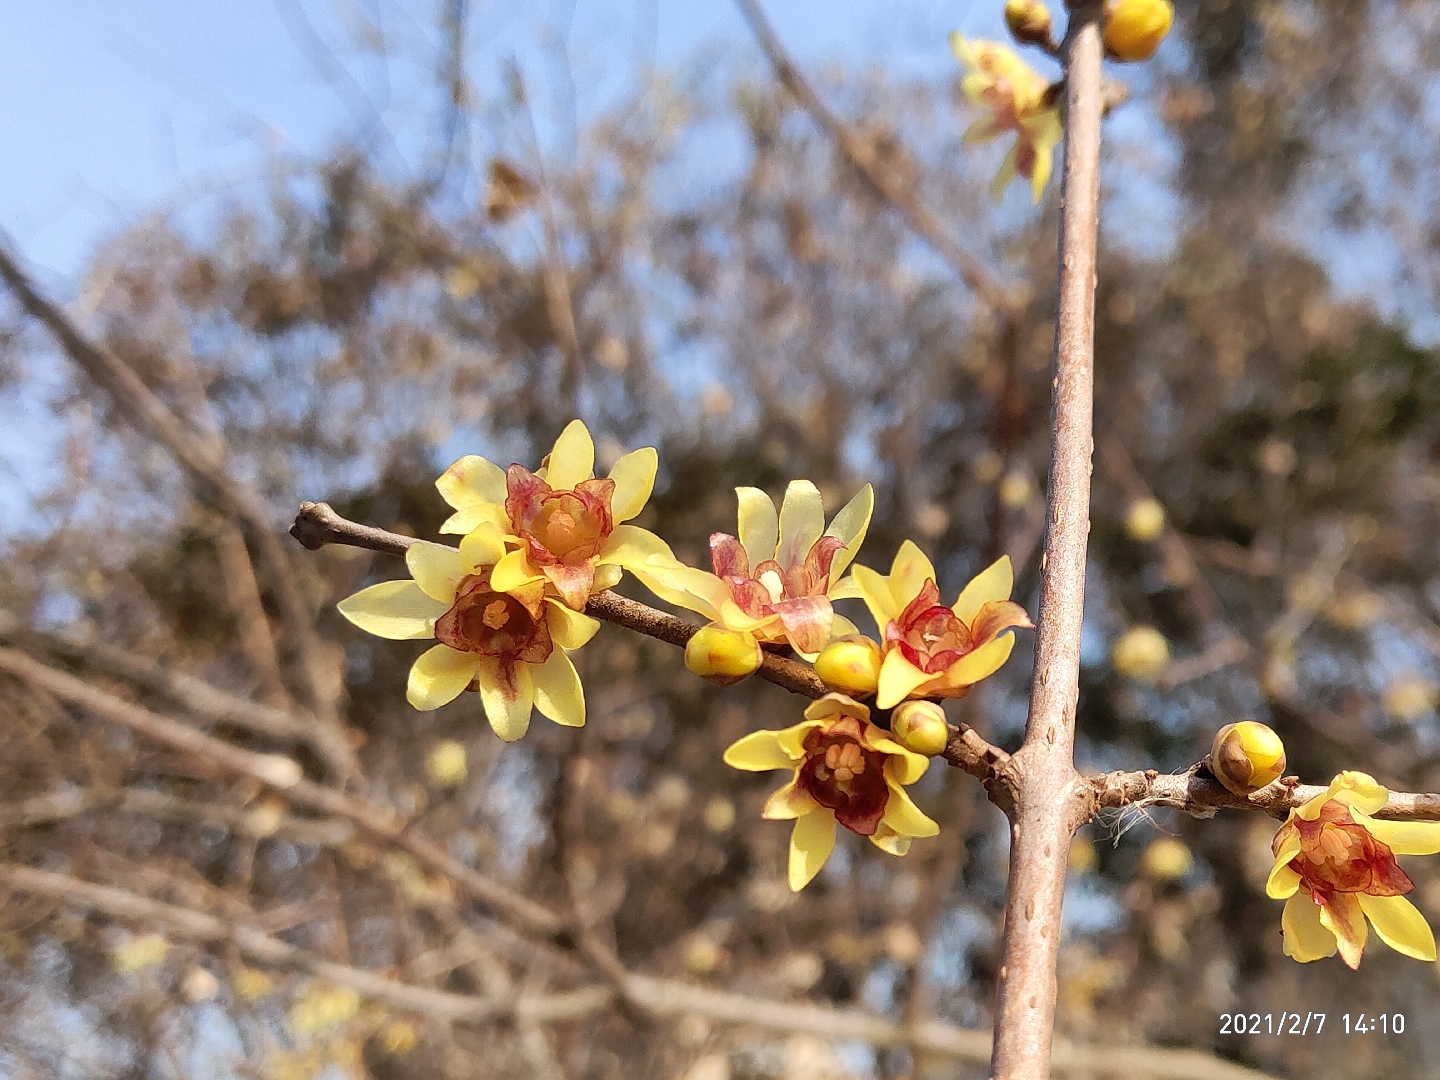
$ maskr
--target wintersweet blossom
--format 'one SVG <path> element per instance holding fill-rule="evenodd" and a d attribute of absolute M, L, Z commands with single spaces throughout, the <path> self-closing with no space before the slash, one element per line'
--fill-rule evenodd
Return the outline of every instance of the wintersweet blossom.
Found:
<path fill-rule="evenodd" d="M 530 581 L 508 591 L 494 585 L 494 568 L 506 553 L 502 535 L 494 525 L 483 522 L 464 537 L 458 549 L 426 542 L 414 542 L 405 555 L 413 579 L 382 582 L 343 599 L 337 607 L 350 622 L 370 633 L 393 640 L 436 638 L 437 644 L 420 656 L 410 670 L 406 697 L 417 710 L 433 710 L 451 701 L 474 684 L 493 730 L 504 741 L 518 741 L 528 728 L 532 707 L 559 724 L 578 728 L 586 721 L 583 689 L 568 652 L 584 645 L 597 631 L 599 622 L 545 595 L 544 581 Z"/>
<path fill-rule="evenodd" d="M 968 128 L 962 137 L 966 143 L 985 142 L 1011 132 L 1017 137 L 992 183 L 991 194 L 997 201 L 1016 174 L 1030 180 L 1034 201 L 1038 203 L 1051 172 L 1053 151 L 1064 133 L 1057 102 L 1050 101 L 1048 80 L 1032 69 L 1008 44 L 985 40 L 971 41 L 954 32 L 949 39 L 955 56 L 967 68 L 960 87 L 971 102 L 990 112 Z"/>
<path fill-rule="evenodd" d="M 810 480 L 794 480 L 788 486 L 778 515 L 772 499 L 758 488 L 738 487 L 738 537 L 717 532 L 710 539 L 713 573 L 685 566 L 671 557 L 652 558 L 632 572 L 661 598 L 699 613 L 732 634 L 762 642 L 787 642 L 801 655 L 812 660 L 832 638 L 857 632 L 853 624 L 833 611 L 832 600 L 856 595 L 849 583 L 839 580 L 864 540 L 873 508 L 873 490 L 867 483 L 825 527 L 822 494 Z"/>
<path fill-rule="evenodd" d="M 882 850 L 900 856 L 908 852 L 912 838 L 937 835 L 938 825 L 917 808 L 903 787 L 921 778 L 930 760 L 905 748 L 869 721 L 869 708 L 841 694 L 829 693 L 806 708 L 803 722 L 781 731 L 758 731 L 742 738 L 725 750 L 725 763 L 746 771 L 792 770 L 792 779 L 768 799 L 762 815 L 771 820 L 794 819 L 787 874 L 792 891 L 799 891 L 819 872 L 833 850 L 836 822 L 867 838 Z"/>
<path fill-rule="evenodd" d="M 441 533 L 467 534 L 483 522 L 495 526 L 512 548 L 493 569 L 492 582 L 499 591 L 513 591 L 534 582 L 547 582 L 572 610 L 581 611 L 592 593 L 611 587 L 620 581 L 622 567 L 632 567 L 650 556 L 669 556 L 669 547 L 649 531 L 624 523 L 641 513 L 652 491 L 658 462 L 655 448 L 645 447 L 620 457 L 606 478 L 593 478 L 595 448 L 584 422 L 575 419 L 564 429 L 537 473 L 515 463 L 506 470 L 475 454 L 456 461 L 436 482 L 440 493 L 456 511 L 441 527 Z"/>
<path fill-rule="evenodd" d="M 1276 860 L 1267 882 L 1267 896 L 1287 900 L 1282 915 L 1284 953 L 1303 964 L 1339 953 L 1348 967 L 1357 968 L 1367 939 L 1367 919 L 1382 941 L 1403 954 L 1431 962 L 1437 958 L 1433 933 L 1417 909 L 1403 897 L 1416 887 L 1396 862 L 1395 855 L 1440 854 L 1440 822 L 1386 821 L 1370 817 L 1387 803 L 1388 791 L 1367 774 L 1346 770 L 1332 781 L 1327 791 L 1292 810 L 1271 844 Z"/>
<path fill-rule="evenodd" d="M 969 582 L 951 607 L 942 606 L 933 565 L 912 541 L 906 540 L 896 554 L 888 577 L 857 563 L 851 574 L 881 633 L 884 656 L 879 677 L 876 706 L 889 709 L 908 697 L 962 697 L 973 685 L 1001 668 L 1013 648 L 1014 634 L 1004 632 L 1013 628 L 1034 628 L 1023 608 L 1008 600 L 1013 586 L 1013 570 L 1008 556 L 1003 556 Z"/>

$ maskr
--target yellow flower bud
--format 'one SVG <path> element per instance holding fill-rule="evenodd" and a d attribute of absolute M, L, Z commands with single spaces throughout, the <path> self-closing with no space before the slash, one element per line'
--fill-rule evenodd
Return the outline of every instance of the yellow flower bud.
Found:
<path fill-rule="evenodd" d="M 1247 795 L 1271 783 L 1283 774 L 1286 763 L 1284 747 L 1278 735 L 1269 727 L 1256 721 L 1242 721 L 1226 725 L 1217 732 L 1211 747 L 1210 769 L 1223 786 L 1237 795 Z"/>
<path fill-rule="evenodd" d="M 1017 42 L 1024 44 L 1048 44 L 1051 40 L 1053 22 L 1050 11 L 1041 0 L 1007 0 L 1004 11 L 1006 25 Z"/>
<path fill-rule="evenodd" d="M 1170 652 L 1165 638 L 1155 628 L 1141 625 L 1131 628 L 1116 642 L 1112 650 L 1111 659 L 1117 671 L 1126 677 L 1153 683 L 1170 662 Z"/>
<path fill-rule="evenodd" d="M 944 750 L 949 738 L 949 727 L 942 709 L 936 702 L 922 700 L 906 701 L 896 707 L 891 716 L 891 732 L 902 745 L 914 752 L 928 756 L 938 755 Z"/>
<path fill-rule="evenodd" d="M 759 642 L 753 636 L 739 633 L 714 624 L 702 628 L 691 637 L 685 648 L 685 662 L 688 669 L 723 686 L 737 682 L 753 673 L 761 664 L 763 655 Z"/>
<path fill-rule="evenodd" d="M 1143 875 L 1153 880 L 1162 881 L 1173 881 L 1184 877 L 1193 868 L 1193 857 L 1188 847 L 1181 840 L 1174 838 L 1160 838 L 1150 844 L 1142 856 L 1140 868 Z"/>
<path fill-rule="evenodd" d="M 828 686 L 853 698 L 868 696 L 875 692 L 883 657 L 878 643 L 862 635 L 848 635 L 830 643 L 819 654 L 814 664 L 815 673 Z"/>
<path fill-rule="evenodd" d="M 1152 498 L 1144 498 L 1133 501 L 1128 507 L 1125 520 L 1125 529 L 1131 539 L 1142 543 L 1154 541 L 1162 535 L 1165 523 L 1165 512 L 1160 503 Z"/>
<path fill-rule="evenodd" d="M 1170 30 L 1174 13 L 1170 0 L 1107 0 L 1104 10 L 1103 40 L 1106 53 L 1112 59 L 1127 62 L 1137 62 L 1149 59 Z"/>
<path fill-rule="evenodd" d="M 431 750 L 426 761 L 426 772 L 432 782 L 440 788 L 451 788 L 459 786 L 466 780 L 468 773 L 466 748 L 459 741 L 447 739 L 439 742 Z"/>

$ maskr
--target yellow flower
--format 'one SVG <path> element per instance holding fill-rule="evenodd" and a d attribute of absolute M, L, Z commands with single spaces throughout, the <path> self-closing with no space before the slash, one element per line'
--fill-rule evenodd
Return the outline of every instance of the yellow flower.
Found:
<path fill-rule="evenodd" d="M 1388 791 L 1363 772 L 1344 771 L 1332 781 L 1327 791 L 1292 810 L 1272 842 L 1275 861 L 1266 885 L 1267 896 L 1286 900 L 1282 918 L 1284 953 L 1302 963 L 1334 955 L 1337 950 L 1348 967 L 1357 968 L 1367 939 L 1366 919 L 1383 942 L 1403 954 L 1431 962 L 1437 958 L 1433 933 L 1417 909 L 1403 897 L 1415 888 L 1394 857 L 1440 853 L 1440 822 L 1379 821 L 1370 816 L 1387 804 Z"/>
<path fill-rule="evenodd" d="M 934 566 L 913 542 L 906 540 L 896 554 L 889 577 L 857 564 L 853 571 L 854 582 L 881 631 L 884 654 L 877 691 L 876 707 L 889 709 L 908 697 L 963 697 L 971 686 L 1000 669 L 1013 648 L 1014 636 L 1005 630 L 1034 627 L 1024 610 L 1008 599 L 1014 583 L 1010 558 L 1003 556 L 970 582 L 949 609 L 940 604 Z"/>
<path fill-rule="evenodd" d="M 838 822 L 890 854 L 905 855 L 914 837 L 936 836 L 939 826 L 916 807 L 902 786 L 913 783 L 925 773 L 930 760 L 899 745 L 888 733 L 869 722 L 869 708 L 833 692 L 809 705 L 802 723 L 780 731 L 757 731 L 733 743 L 724 754 L 725 763 L 746 771 L 792 770 L 792 779 L 768 799 L 762 815 L 771 820 L 795 819 L 791 840 L 788 877 L 791 890 L 800 891 L 819 871 L 833 850 L 835 826 Z"/>
<path fill-rule="evenodd" d="M 538 473 L 514 463 L 506 470 L 474 454 L 458 460 L 436 481 L 440 493 L 456 511 L 441 527 L 441 533 L 467 534 L 483 523 L 494 526 L 514 550 L 503 556 L 493 570 L 492 581 L 501 592 L 512 592 L 533 582 L 548 582 L 572 610 L 582 611 L 591 593 L 613 587 L 620 580 L 622 567 L 632 567 L 650 556 L 670 554 L 668 546 L 655 535 L 636 526 L 623 524 L 641 513 L 652 491 L 658 460 L 655 448 L 645 447 L 619 458 L 606 479 L 593 478 L 594 444 L 584 423 L 575 419 L 564 429 Z"/>
<path fill-rule="evenodd" d="M 1038 203 L 1051 172 L 1053 151 L 1064 133 L 1058 105 L 1050 100 L 1048 81 L 1028 66 L 1014 50 L 1003 43 L 985 40 L 969 41 L 958 33 L 952 33 L 949 40 L 955 56 L 967 68 L 960 87 L 968 99 L 991 113 L 972 124 L 962 136 L 967 143 L 984 142 L 1011 132 L 1017 137 L 992 184 L 991 194 L 998 201 L 1014 175 L 1030 179 L 1034 201 Z"/>
<path fill-rule="evenodd" d="M 833 611 L 832 600 L 855 596 L 852 585 L 839 579 L 864 540 L 873 508 L 873 491 L 867 483 L 826 527 L 820 491 L 808 480 L 794 480 L 788 486 L 779 514 L 769 496 L 757 488 L 738 487 L 738 537 L 716 532 L 710 539 L 713 573 L 685 566 L 668 555 L 653 557 L 631 571 L 657 595 L 670 602 L 706 616 L 712 623 L 760 642 L 787 643 L 810 661 L 834 638 L 856 633 L 855 625 Z"/>
<path fill-rule="evenodd" d="M 416 709 L 433 710 L 451 701 L 473 683 L 477 685 L 487 718 L 501 740 L 516 741 L 527 731 L 532 707 L 561 725 L 582 727 L 585 717 L 583 689 L 568 652 L 584 645 L 598 629 L 598 622 L 546 596 L 543 581 L 528 581 L 508 591 L 494 585 L 493 572 L 505 553 L 502 535 L 492 524 L 482 523 L 464 537 L 458 549 L 425 542 L 414 543 L 405 555 L 413 580 L 384 582 L 365 589 L 339 602 L 340 613 L 364 631 L 394 640 L 435 638 L 438 643 L 415 662 L 408 677 L 407 698 Z"/>

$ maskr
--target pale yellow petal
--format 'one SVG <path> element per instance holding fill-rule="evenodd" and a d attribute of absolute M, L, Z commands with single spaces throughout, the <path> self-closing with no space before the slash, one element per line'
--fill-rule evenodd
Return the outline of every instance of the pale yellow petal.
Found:
<path fill-rule="evenodd" d="M 437 489 L 448 504 L 456 509 L 462 509 L 483 502 L 504 504 L 507 494 L 505 471 L 495 464 L 477 455 L 468 455 L 453 463 L 436 482 Z"/>
<path fill-rule="evenodd" d="M 530 667 L 534 693 L 534 705 L 539 712 L 553 721 L 566 727 L 582 727 L 586 717 L 583 687 L 574 665 L 564 650 L 556 647 L 544 663 Z"/>
<path fill-rule="evenodd" d="M 1282 913 L 1283 950 L 1286 955 L 1302 963 L 1310 962 L 1334 955 L 1339 945 L 1334 934 L 1321 924 L 1320 909 L 1307 892 L 1300 892 L 1288 898 Z"/>
<path fill-rule="evenodd" d="M 903 787 L 892 778 L 887 776 L 888 797 L 882 823 L 900 835 L 914 837 L 929 837 L 938 835 L 939 825 L 923 813 L 913 802 Z"/>
<path fill-rule="evenodd" d="M 521 548 L 509 552 L 496 563 L 491 574 L 490 585 L 493 590 L 501 592 L 512 592 L 527 584 L 541 579 L 543 575 L 531 563 L 526 548 Z"/>
<path fill-rule="evenodd" d="M 485 522 L 493 525 L 503 534 L 510 534 L 511 524 L 502 503 L 481 502 L 459 509 L 442 524 L 439 530 L 442 534 L 452 534 L 467 535 Z"/>
<path fill-rule="evenodd" d="M 592 439 L 584 423 L 577 419 L 568 424 L 557 440 L 550 455 L 546 480 L 553 490 L 571 490 L 579 483 L 592 477 L 594 464 L 594 447 Z"/>
<path fill-rule="evenodd" d="M 792 820 L 820 809 L 820 804 L 798 784 L 798 772 L 786 785 L 776 791 L 768 798 L 762 811 L 762 818 L 769 820 Z"/>
<path fill-rule="evenodd" d="M 507 742 L 518 741 L 528 730 L 534 695 L 529 665 L 521 663 L 510 665 L 508 678 L 503 677 L 505 673 L 500 661 L 483 656 L 478 669 L 479 692 L 488 721 L 498 737 Z"/>
<path fill-rule="evenodd" d="M 894 559 L 888 582 L 897 616 L 917 596 L 926 580 L 938 581 L 933 566 L 927 556 L 909 539 L 903 542 Z"/>
<path fill-rule="evenodd" d="M 830 580 L 835 583 L 850 565 L 863 543 L 873 514 L 874 495 L 872 486 L 867 483 L 860 490 L 835 516 L 825 534 L 839 538 L 846 546 L 835 554 L 830 569 Z"/>
<path fill-rule="evenodd" d="M 885 656 L 881 669 L 877 690 L 876 707 L 882 709 L 891 708 L 903 700 L 915 689 L 933 678 L 909 662 L 898 648 L 892 648 Z"/>
<path fill-rule="evenodd" d="M 658 467 L 658 454 L 654 447 L 643 447 L 621 457 L 610 471 L 609 476 L 616 484 L 611 503 L 612 516 L 615 523 L 622 523 L 635 517 L 641 512 L 652 493 Z"/>
<path fill-rule="evenodd" d="M 791 839 L 788 876 L 790 888 L 797 893 L 810 882 L 823 866 L 833 850 L 836 823 L 833 811 L 822 808 L 796 819 Z"/>
<path fill-rule="evenodd" d="M 477 672 L 479 658 L 474 654 L 461 652 L 442 644 L 438 644 L 419 656 L 410 670 L 407 685 L 407 700 L 416 710 L 427 711 L 436 709 L 452 701 L 466 689 Z"/>
<path fill-rule="evenodd" d="M 623 570 L 620 566 L 611 564 L 596 565 L 592 587 L 592 595 L 612 588 L 619 583 L 623 576 Z"/>
<path fill-rule="evenodd" d="M 888 737 L 883 739 L 870 740 L 872 747 L 891 756 L 885 765 L 887 775 L 892 777 L 901 784 L 913 784 L 923 776 L 928 769 L 931 759 L 924 755 L 913 752 Z"/>
<path fill-rule="evenodd" d="M 791 481 L 784 496 L 779 514 L 776 559 L 782 567 L 789 567 L 803 562 L 810 549 L 823 533 L 825 528 L 823 500 L 818 489 L 811 481 L 801 479 Z"/>
<path fill-rule="evenodd" d="M 655 595 L 668 602 L 698 613 L 713 621 L 719 618 L 721 605 L 730 595 L 728 587 L 715 575 L 682 564 L 672 558 L 652 557 L 640 564 L 629 566 L 630 572 Z"/>
<path fill-rule="evenodd" d="M 908 836 L 902 836 L 882 823 L 868 839 L 878 848 L 892 855 L 901 856 L 908 854 L 912 844 L 912 839 Z"/>
<path fill-rule="evenodd" d="M 1301 847 L 1301 839 L 1298 831 L 1292 828 L 1288 833 L 1275 857 L 1276 860 L 1268 877 L 1266 887 L 1266 895 L 1273 899 L 1284 899 L 1294 895 L 1300 884 L 1300 875 L 1290 867 L 1291 861 L 1299 854 Z"/>
<path fill-rule="evenodd" d="M 1002 556 L 970 581 L 962 591 L 952 609 L 957 617 L 968 627 L 972 625 L 976 615 L 986 603 L 1008 600 L 1013 588 L 1013 569 L 1010 557 Z"/>
<path fill-rule="evenodd" d="M 739 539 L 745 551 L 752 571 L 757 564 L 774 558 L 778 547 L 778 516 L 773 501 L 764 491 L 751 487 L 740 487 L 736 489 L 738 505 L 737 523 Z"/>
<path fill-rule="evenodd" d="M 1440 853 L 1440 822 L 1430 821 L 1394 821 L 1374 819 L 1352 808 L 1352 818 L 1363 826 L 1377 839 L 1397 855 L 1427 855 Z"/>
<path fill-rule="evenodd" d="M 448 610 L 450 605 L 429 597 L 414 580 L 401 580 L 380 583 L 362 590 L 340 601 L 336 607 L 346 619 L 364 631 L 389 640 L 404 640 L 433 638 L 435 621 Z"/>
<path fill-rule="evenodd" d="M 832 617 L 831 640 L 838 638 L 858 635 L 859 631 L 853 622 L 838 613 L 834 613 Z"/>
<path fill-rule="evenodd" d="M 1336 776 L 1331 782 L 1326 792 L 1312 798 L 1295 810 L 1296 815 L 1306 820 L 1317 820 L 1326 802 L 1335 798 L 1367 815 L 1374 815 L 1388 800 L 1388 791 L 1367 774 L 1348 770 Z"/>
<path fill-rule="evenodd" d="M 896 619 L 903 610 L 903 606 L 897 606 L 892 595 L 888 582 L 885 577 L 863 565 L 854 564 L 849 580 L 853 580 L 860 595 L 882 635 L 888 623 Z"/>
<path fill-rule="evenodd" d="M 828 598 L 834 601 L 845 599 L 864 599 L 859 585 L 852 574 L 840 579 L 831 585 L 827 593 Z M 885 593 L 888 597 L 888 587 Z"/>
<path fill-rule="evenodd" d="M 600 625 L 599 621 L 583 613 L 574 611 L 553 597 L 547 597 L 545 602 L 547 626 L 553 641 L 564 649 L 573 651 L 588 643 L 598 630 Z"/>
<path fill-rule="evenodd" d="M 1357 898 L 1361 908 L 1381 940 L 1398 952 L 1424 961 L 1435 961 L 1437 956 L 1434 936 L 1427 922 L 1414 905 L 1401 896 L 1385 896 L 1381 897 L 1359 894 Z"/>
<path fill-rule="evenodd" d="M 464 537 L 459 546 L 460 556 L 468 574 L 484 567 L 492 566 L 500 561 L 506 553 L 503 536 L 498 528 L 491 522 L 483 522 Z"/>
<path fill-rule="evenodd" d="M 458 582 L 468 571 L 457 548 L 417 540 L 407 549 L 405 558 L 412 577 L 424 592 L 433 599 L 447 605 L 454 604 Z"/>
<path fill-rule="evenodd" d="M 617 525 L 606 540 L 598 555 L 597 562 L 601 564 L 613 564 L 628 568 L 644 565 L 646 560 L 653 557 L 673 559 L 673 555 L 668 545 L 652 532 L 633 525 Z"/>
<path fill-rule="evenodd" d="M 743 737 L 728 747 L 723 754 L 724 762 L 734 768 L 746 771 L 766 771 L 782 769 L 793 769 L 803 755 L 791 752 L 785 745 L 781 738 L 783 731 L 762 730 Z"/>

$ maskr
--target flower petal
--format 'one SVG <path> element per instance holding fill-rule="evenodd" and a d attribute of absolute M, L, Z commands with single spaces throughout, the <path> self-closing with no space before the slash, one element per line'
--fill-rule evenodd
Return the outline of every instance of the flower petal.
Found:
<path fill-rule="evenodd" d="M 1294 811 L 1297 816 L 1306 820 L 1317 820 L 1326 802 L 1334 798 L 1367 815 L 1373 815 L 1388 802 L 1388 791 L 1367 774 L 1356 771 L 1346 770 L 1337 775 L 1331 782 L 1326 792 L 1307 801 Z"/>
<path fill-rule="evenodd" d="M 1266 895 L 1273 899 L 1284 899 L 1294 895 L 1299 886 L 1300 878 L 1299 873 L 1290 868 L 1290 863 L 1300 852 L 1302 845 L 1301 837 L 1298 830 L 1290 827 L 1279 849 L 1275 854 L 1276 860 L 1268 877 L 1266 887 Z"/>
<path fill-rule="evenodd" d="M 477 674 L 480 695 L 487 718 L 493 730 L 502 741 L 513 742 L 521 738 L 528 729 L 534 697 L 534 691 L 529 665 L 522 663 L 506 663 L 490 657 L 481 657 Z"/>
<path fill-rule="evenodd" d="M 1402 896 L 1373 896 L 1358 893 L 1357 899 L 1361 908 L 1381 940 L 1397 951 L 1420 960 L 1435 961 L 1437 957 L 1435 940 L 1430 927 L 1416 907 Z"/>
<path fill-rule="evenodd" d="M 775 558 L 778 545 L 778 518 L 774 503 L 764 491 L 751 487 L 738 487 L 736 491 L 738 504 L 737 529 L 740 541 L 746 552 L 751 567 Z"/>
<path fill-rule="evenodd" d="M 1313 900 L 1308 891 L 1302 891 L 1290 897 L 1285 904 L 1282 915 L 1283 952 L 1302 964 L 1334 955 L 1338 946 L 1335 935 L 1325 928 L 1321 921 L 1320 908 Z"/>
<path fill-rule="evenodd" d="M 651 532 L 635 525 L 616 525 L 598 553 L 597 563 L 620 565 L 627 568 L 644 564 L 645 560 L 652 557 L 674 557 L 667 543 Z"/>
<path fill-rule="evenodd" d="M 902 786 L 892 777 L 887 775 L 886 780 L 889 793 L 882 822 L 900 835 L 914 837 L 929 837 L 938 835 L 939 826 L 916 806 Z"/>
<path fill-rule="evenodd" d="M 852 621 L 837 612 L 832 614 L 831 635 L 831 640 L 842 637 L 859 635 L 859 630 Z"/>
<path fill-rule="evenodd" d="M 762 730 L 743 737 L 728 747 L 723 754 L 724 762 L 734 768 L 746 771 L 765 771 L 794 768 L 803 755 L 789 751 L 781 738 L 783 731 Z"/>
<path fill-rule="evenodd" d="M 818 489 L 811 481 L 801 479 L 790 482 L 783 499 L 778 521 L 778 543 L 775 558 L 782 568 L 788 568 L 803 562 L 815 542 L 825 530 L 823 499 Z"/>
<path fill-rule="evenodd" d="M 400 580 L 380 583 L 362 590 L 340 601 L 336 607 L 346 619 L 364 631 L 391 640 L 425 639 L 434 637 L 434 622 L 449 609 L 450 604 L 432 599 L 414 580 Z"/>
<path fill-rule="evenodd" d="M 937 581 L 933 566 L 927 556 L 909 539 L 902 543 L 893 561 L 888 583 L 897 614 L 902 611 L 919 593 L 926 580 Z"/>
<path fill-rule="evenodd" d="M 885 763 L 886 775 L 905 785 L 912 784 L 922 777 L 928 769 L 931 759 L 924 755 L 913 752 L 893 740 L 886 731 L 876 728 L 866 734 L 872 736 L 879 734 L 879 738 L 869 737 L 865 741 L 871 748 L 892 756 Z"/>
<path fill-rule="evenodd" d="M 791 839 L 788 874 L 790 888 L 797 893 L 810 882 L 823 866 L 833 850 L 836 821 L 832 810 L 821 808 L 796 820 Z"/>
<path fill-rule="evenodd" d="M 896 833 L 882 822 L 868 839 L 878 848 L 892 855 L 901 856 L 908 854 L 913 840 L 908 836 L 903 836 Z"/>
<path fill-rule="evenodd" d="M 943 680 L 946 686 L 954 688 L 970 686 L 988 677 L 1002 666 L 1010 655 L 1015 643 L 1015 634 L 1007 633 L 990 641 L 964 656 L 944 672 Z"/>
<path fill-rule="evenodd" d="M 620 566 L 612 564 L 601 564 L 596 566 L 594 580 L 592 587 L 594 593 L 602 592 L 613 587 L 619 583 L 623 576 L 623 571 Z"/>
<path fill-rule="evenodd" d="M 1033 628 L 1034 624 L 1021 606 L 1011 601 L 998 601 L 983 605 L 970 624 L 973 642 L 980 643 L 992 640 L 1005 630 L 1013 628 Z"/>
<path fill-rule="evenodd" d="M 543 575 L 531 562 L 526 548 L 520 548 L 507 553 L 495 564 L 491 574 L 490 585 L 491 589 L 498 592 L 512 592 L 528 584 L 542 579 Z"/>
<path fill-rule="evenodd" d="M 833 610 L 827 597 L 806 597 L 797 599 L 784 601 L 774 606 L 774 610 L 779 616 L 789 642 L 799 654 L 813 659 L 832 637 Z"/>
<path fill-rule="evenodd" d="M 1342 960 L 1352 969 L 1358 968 L 1368 934 L 1367 925 L 1363 911 L 1353 893 L 1334 893 L 1320 908 L 1319 918 L 1322 926 L 1334 935 Z"/>
<path fill-rule="evenodd" d="M 877 688 L 876 707 L 882 709 L 891 708 L 903 700 L 915 689 L 933 677 L 918 669 L 907 660 L 899 649 L 895 648 L 886 653 L 882 665 Z"/>
<path fill-rule="evenodd" d="M 459 581 L 468 572 L 457 549 L 443 545 L 417 540 L 406 550 L 405 559 L 412 577 L 425 593 L 433 599 L 449 606 L 454 602 Z"/>
<path fill-rule="evenodd" d="M 826 535 L 835 536 L 846 545 L 836 553 L 830 567 L 830 580 L 837 581 L 854 559 L 864 541 L 873 512 L 874 495 L 872 486 L 867 483 L 857 493 L 835 516 L 826 531 Z"/>
<path fill-rule="evenodd" d="M 618 523 L 632 519 L 641 512 L 652 493 L 658 467 L 658 454 L 654 447 L 644 447 L 622 456 L 610 470 L 609 477 L 617 483 L 612 496 L 611 509 L 613 520 Z"/>
<path fill-rule="evenodd" d="M 1352 818 L 1397 855 L 1427 855 L 1440 853 L 1440 822 L 1428 821 L 1400 821 L 1378 820 L 1352 808 Z"/>
<path fill-rule="evenodd" d="M 476 674 L 480 658 L 473 654 L 461 652 L 442 644 L 438 644 L 419 656 L 410 670 L 407 683 L 407 700 L 416 710 L 427 711 L 436 709 L 452 701 L 466 689 Z"/>
<path fill-rule="evenodd" d="M 556 441 L 549 457 L 546 481 L 553 490 L 571 490 L 578 484 L 592 477 L 594 462 L 594 444 L 586 426 L 581 420 L 576 419 L 566 426 Z"/>
<path fill-rule="evenodd" d="M 489 522 L 483 522 L 464 537 L 459 546 L 460 557 L 468 573 L 472 573 L 479 569 L 495 565 L 505 556 L 506 550 L 502 534 L 496 526 Z"/>
<path fill-rule="evenodd" d="M 798 772 L 787 784 L 775 792 L 768 798 L 762 811 L 762 817 L 768 820 L 788 820 L 795 819 L 820 809 L 820 804 L 798 784 Z"/>
<path fill-rule="evenodd" d="M 1001 557 L 973 578 L 963 589 L 952 608 L 956 616 L 968 627 L 975 621 L 975 617 L 986 604 L 1009 600 L 1013 587 L 1013 568 L 1009 555 Z"/>
<path fill-rule="evenodd" d="M 440 533 L 466 535 L 484 523 L 491 523 L 503 534 L 510 534 L 511 524 L 503 503 L 481 502 L 459 509 L 446 520 L 439 529 Z"/>
<path fill-rule="evenodd" d="M 730 592 L 725 583 L 710 573 L 687 566 L 670 557 L 652 556 L 641 564 L 628 567 L 631 573 L 655 595 L 668 602 L 698 613 L 713 621 L 719 618 L 721 605 L 729 598 Z"/>
<path fill-rule="evenodd" d="M 505 472 L 497 465 L 478 455 L 468 455 L 453 463 L 436 482 L 437 489 L 448 504 L 457 510 L 466 508 L 478 503 L 503 503 L 506 496 Z"/>
<path fill-rule="evenodd" d="M 547 626 L 553 642 L 567 650 L 573 651 L 588 643 L 598 630 L 600 624 L 598 620 L 570 608 L 554 598 L 546 598 L 546 614 Z"/>
<path fill-rule="evenodd" d="M 879 573 L 857 563 L 846 581 L 853 581 L 855 587 L 883 636 L 887 624 L 897 618 L 904 611 L 904 605 L 897 605 L 894 600 L 887 579 Z"/>
<path fill-rule="evenodd" d="M 535 708 L 543 715 L 563 726 L 580 727 L 584 725 L 586 716 L 583 686 L 573 663 L 563 649 L 556 648 L 545 662 L 531 667 Z"/>

